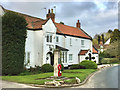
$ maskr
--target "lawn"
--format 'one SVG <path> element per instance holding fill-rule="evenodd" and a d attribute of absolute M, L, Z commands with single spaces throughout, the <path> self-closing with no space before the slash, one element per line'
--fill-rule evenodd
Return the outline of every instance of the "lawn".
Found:
<path fill-rule="evenodd" d="M 29 75 L 19 76 L 21 75 L 17 76 L 2 76 L 2 79 L 5 80 L 16 82 L 20 83 L 31 84 L 40 84 L 38 85 L 43 84 L 44 84 L 45 81 L 49 81 L 44 79 L 43 80 L 42 78 L 46 78 L 52 76 L 53 76 L 53 72 L 49 72 L 51 73 L 42 73 L 33 75 Z M 81 81 L 85 81 L 83 80 L 90 74 L 96 71 L 96 69 L 78 69 L 74 70 L 65 70 L 62 72 L 62 76 L 66 77 L 70 77 L 74 78 L 70 80 L 65 80 L 65 83 L 75 83 L 75 77 L 81 78 L 80 79 Z M 41 81 L 40 78 L 41 78 L 42 79 Z"/>

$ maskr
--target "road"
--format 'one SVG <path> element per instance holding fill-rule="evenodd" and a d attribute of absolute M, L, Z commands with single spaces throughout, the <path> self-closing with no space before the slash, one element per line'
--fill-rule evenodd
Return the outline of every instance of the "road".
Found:
<path fill-rule="evenodd" d="M 71 87 L 74 88 L 118 88 L 118 72 L 120 76 L 120 64 L 119 66 L 109 67 L 99 71 L 92 76 L 87 82 L 87 83 L 81 86 L 75 87 Z M 120 83 L 120 79 L 119 77 L 119 81 Z M 118 71 L 119 69 L 119 73 Z"/>

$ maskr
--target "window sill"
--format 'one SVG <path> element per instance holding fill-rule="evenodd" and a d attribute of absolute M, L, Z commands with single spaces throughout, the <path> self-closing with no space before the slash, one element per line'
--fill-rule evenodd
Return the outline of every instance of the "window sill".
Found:
<path fill-rule="evenodd" d="M 69 63 L 73 63 L 73 61 L 69 61 Z"/>

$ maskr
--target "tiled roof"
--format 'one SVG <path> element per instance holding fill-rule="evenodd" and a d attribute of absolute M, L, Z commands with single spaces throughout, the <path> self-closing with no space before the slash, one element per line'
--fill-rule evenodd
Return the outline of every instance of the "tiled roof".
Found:
<path fill-rule="evenodd" d="M 98 54 L 98 52 L 94 46 L 93 45 L 92 52 L 94 54 Z"/>
<path fill-rule="evenodd" d="M 79 54 L 80 55 L 84 55 L 90 50 L 81 50 Z"/>
<path fill-rule="evenodd" d="M 17 12 L 16 13 L 24 17 L 27 23 L 28 23 L 27 28 L 30 29 L 38 29 L 42 28 L 42 24 L 46 23 L 47 20 L 44 20 L 40 18 L 35 17 L 28 15 Z M 11 11 L 12 10 L 8 10 L 2 7 L 5 12 Z M 14 12 L 13 10 L 12 12 Z"/>
<path fill-rule="evenodd" d="M 78 28 L 65 25 L 59 23 L 55 23 L 55 24 L 57 28 L 57 33 L 62 34 L 70 35 L 75 36 L 81 37 L 89 39 L 93 39 L 88 35 L 87 36 L 87 32 L 86 34 L 82 29 L 78 29 Z M 45 24 L 47 21 L 47 19 L 45 20 L 35 17 L 20 13 L 16 12 L 17 13 L 20 15 L 24 16 L 28 24 L 27 27 L 29 29 L 41 29 L 43 24 Z M 5 12 L 10 11 L 12 10 L 8 10 L 3 8 Z"/>
<path fill-rule="evenodd" d="M 57 33 L 70 35 L 74 36 L 78 36 L 86 38 L 91 39 L 91 37 L 87 35 L 81 30 L 75 27 L 73 27 L 65 25 L 59 23 L 55 23 L 55 24 L 57 28 Z"/>

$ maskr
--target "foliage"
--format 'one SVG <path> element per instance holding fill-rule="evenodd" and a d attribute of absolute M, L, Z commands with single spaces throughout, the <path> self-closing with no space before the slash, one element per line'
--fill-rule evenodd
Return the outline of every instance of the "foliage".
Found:
<path fill-rule="evenodd" d="M 112 56 L 108 53 L 106 52 L 108 51 L 102 51 L 104 52 L 100 52 L 99 57 L 102 58 L 112 58 L 114 56 Z"/>
<path fill-rule="evenodd" d="M 107 64 L 114 63 L 118 63 L 120 61 L 116 58 L 103 58 L 101 62 L 103 64 Z"/>
<path fill-rule="evenodd" d="M 61 22 L 59 23 L 64 25 L 64 22 Z"/>
<path fill-rule="evenodd" d="M 43 73 L 32 75 L 17 76 L 2 76 L 2 79 L 5 80 L 12 81 L 20 83 L 31 84 L 40 84 L 38 85 L 43 84 L 44 84 L 46 80 L 47 81 L 51 81 L 49 80 L 43 79 L 45 78 L 49 78 L 47 77 L 53 76 L 53 72 L 48 72 L 50 73 Z M 78 69 L 76 70 L 64 70 L 62 74 L 62 76 L 71 78 L 72 77 L 73 77 L 74 80 L 75 78 L 76 77 L 80 78 L 81 81 L 84 81 L 87 76 L 96 71 L 96 69 Z M 68 82 L 68 83 L 72 83 L 72 80 L 70 79 L 71 80 L 67 81 L 65 79 L 66 84 Z"/>
<path fill-rule="evenodd" d="M 62 68 L 61 67 L 61 71 L 64 71 L 64 66 L 65 65 L 61 64 Z"/>
<path fill-rule="evenodd" d="M 53 72 L 54 70 L 53 66 L 49 64 L 45 64 L 41 67 L 41 71 L 44 72 Z"/>
<path fill-rule="evenodd" d="M 112 33 L 112 30 L 108 30 L 108 33 Z"/>
<path fill-rule="evenodd" d="M 104 34 L 100 35 L 102 36 L 102 40 L 103 44 L 105 43 L 104 38 Z"/>
<path fill-rule="evenodd" d="M 83 61 L 79 64 L 87 69 L 97 69 L 97 64 L 95 62 L 87 60 L 85 60 Z"/>
<path fill-rule="evenodd" d="M 109 54 L 111 56 L 113 56 L 119 59 L 120 59 L 120 47 L 119 49 L 120 44 L 120 40 L 118 40 L 113 42 L 109 45 L 109 46 L 105 52 Z"/>
<path fill-rule="evenodd" d="M 26 28 L 27 24 L 26 21 L 23 16 L 20 16 L 16 13 L 12 12 L 9 12 L 5 13 L 2 17 L 2 74 L 7 75 L 7 74 L 11 75 L 15 75 L 18 74 L 23 71 L 24 63 L 25 48 L 26 32 Z"/>
<path fill-rule="evenodd" d="M 98 35 L 98 44 L 100 44 L 100 39 L 101 41 L 100 35 Z"/>
<path fill-rule="evenodd" d="M 80 64 L 72 64 L 70 67 L 70 69 L 85 69 L 85 67 L 84 66 L 80 66 Z"/>
<path fill-rule="evenodd" d="M 119 29 L 114 29 L 114 31 L 112 33 L 110 43 L 114 42 L 115 41 L 120 40 L 120 33 Z"/>

